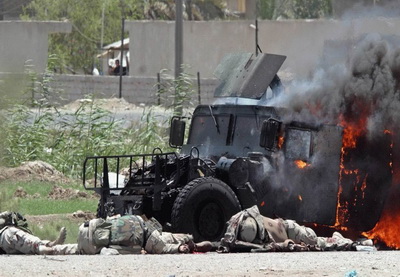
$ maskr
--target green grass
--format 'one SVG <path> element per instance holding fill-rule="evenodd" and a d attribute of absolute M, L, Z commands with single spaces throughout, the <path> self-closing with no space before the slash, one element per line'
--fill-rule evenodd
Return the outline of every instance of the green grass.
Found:
<path fill-rule="evenodd" d="M 42 239 L 54 240 L 58 235 L 59 230 L 63 226 L 67 228 L 67 239 L 66 243 L 76 243 L 77 239 L 79 225 L 84 222 L 84 219 L 72 219 L 67 216 L 78 210 L 89 212 L 96 212 L 98 202 L 98 198 L 80 198 L 64 200 L 59 200 L 49 199 L 48 194 L 56 184 L 35 181 L 29 182 L 22 182 L 4 181 L 0 183 L 0 211 L 16 211 L 27 217 L 29 226 L 34 235 Z M 27 197 L 23 198 L 13 197 L 14 193 L 20 186 L 29 195 L 40 194 L 38 198 Z M 91 194 L 91 192 L 84 190 L 83 186 L 77 183 L 67 184 L 56 185 L 65 188 L 77 189 Z"/>
<path fill-rule="evenodd" d="M 34 215 L 57 214 L 72 213 L 78 210 L 95 212 L 97 207 L 98 201 L 97 199 L 92 199 L 88 200 L 84 199 L 64 200 L 57 200 L 35 199 L 31 199 L 24 201 L 20 201 L 20 206 L 19 211 L 24 214 Z"/>
<path fill-rule="evenodd" d="M 83 101 L 77 109 L 62 113 L 54 99 L 58 99 L 62 96 L 62 92 L 49 89 L 48 84 L 52 81 L 53 73 L 47 69 L 46 73 L 41 79 L 29 68 L 27 68 L 27 77 L 30 81 L 24 91 L 27 100 L 34 94 L 35 97 L 24 103 L 12 103 L 9 95 L 3 96 L 0 92 L 0 103 L 11 103 L 7 105 L 0 105 L 0 164 L 9 167 L 18 167 L 22 162 L 39 160 L 46 162 L 68 177 L 77 178 L 81 177 L 83 161 L 88 156 L 150 153 L 156 148 L 160 148 L 165 152 L 169 152 L 168 137 L 169 120 L 158 117 L 154 111 L 154 107 L 144 107 L 141 119 L 128 128 L 124 127 L 126 122 L 118 119 L 114 113 L 103 108 L 93 95 L 84 96 L 93 101 Z M 193 91 L 193 86 L 191 76 L 183 72 L 180 77 L 164 84 L 158 93 L 173 92 L 174 97 L 173 106 L 165 107 L 176 115 L 190 116 L 189 108 L 194 105 L 190 101 Z M 48 62 L 54 62 L 56 57 L 52 57 Z M 86 168 L 86 172 L 91 172 L 92 168 Z"/>
<path fill-rule="evenodd" d="M 41 223 L 29 222 L 29 216 L 28 219 L 30 229 L 34 235 L 42 239 L 53 240 L 57 238 L 59 231 L 62 227 L 66 227 L 67 231 L 67 237 L 65 243 L 75 243 L 77 242 L 79 226 L 83 223 L 83 220 L 79 221 L 72 221 L 65 216 L 60 215 L 60 217 L 56 219 L 52 218 L 51 220 L 45 221 Z"/>
<path fill-rule="evenodd" d="M 7 181 L 0 183 L 0 211 L 10 210 L 19 212 L 25 215 L 36 215 L 57 214 L 72 213 L 78 210 L 93 212 L 95 212 L 97 208 L 98 198 L 81 198 L 56 200 L 48 198 L 48 195 L 55 185 L 50 183 L 36 182 L 15 182 Z M 84 188 L 77 184 L 64 184 L 60 187 L 82 190 L 92 195 L 92 192 L 84 190 Z M 30 197 L 23 198 L 15 197 L 13 196 L 15 192 L 20 186 Z M 41 195 L 37 198 L 31 197 L 35 194 Z"/>
<path fill-rule="evenodd" d="M 105 155 L 151 153 L 155 147 L 165 150 L 169 149 L 168 142 L 168 120 L 160 120 L 155 114 L 152 107 L 143 109 L 142 119 L 130 128 L 121 129 L 122 121 L 116 120 L 115 115 L 97 105 L 94 101 L 82 102 L 81 106 L 75 111 L 71 111 L 67 117 L 61 115 L 57 107 L 57 103 L 50 103 L 48 99 L 57 99 L 61 98 L 61 92 L 50 89 L 48 85 L 52 80 L 53 74 L 49 68 L 41 79 L 28 67 L 27 71 L 28 85 L 22 89 L 21 94 L 25 93 L 26 99 L 34 95 L 36 96 L 25 103 L 17 102 L 7 94 L 0 93 L 0 157 L 0 165 L 10 167 L 16 167 L 24 162 L 37 160 L 47 162 L 67 177 L 80 178 L 82 171 L 82 164 L 86 156 Z M 31 218 L 35 221 L 31 226 L 33 233 L 43 239 L 54 239 L 62 225 L 69 229 L 70 235 L 67 241 L 75 243 L 79 224 L 64 215 L 80 210 L 87 212 L 96 212 L 98 202 L 98 198 L 83 198 L 63 200 L 50 200 L 48 196 L 54 184 L 34 181 L 28 182 L 2 181 L 0 185 L 0 211 L 16 211 Z M 183 73 L 178 79 L 164 86 L 163 91 L 174 91 L 174 104 L 167 108 L 173 110 L 175 114 L 182 115 L 184 107 L 192 106 L 189 100 L 193 90 L 190 76 Z M 28 197 L 20 198 L 14 196 L 14 192 L 20 187 L 27 193 Z M 61 187 L 84 190 L 81 184 L 62 184 Z M 49 219 L 48 222 L 36 222 L 36 215 Z M 48 58 L 50 63 L 55 61 L 55 57 Z M 89 95 L 85 97 L 94 100 L 94 95 Z M 55 214 L 60 217 L 44 217 Z M 91 172 L 92 168 L 87 168 L 87 172 Z"/>

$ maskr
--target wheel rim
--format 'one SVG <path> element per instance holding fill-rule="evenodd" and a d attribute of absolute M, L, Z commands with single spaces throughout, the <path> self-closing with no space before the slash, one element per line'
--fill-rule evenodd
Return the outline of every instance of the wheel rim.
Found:
<path fill-rule="evenodd" d="M 202 237 L 207 240 L 212 240 L 218 238 L 221 234 L 224 224 L 223 215 L 223 211 L 217 203 L 210 202 L 199 206 L 204 207 L 199 211 L 198 216 L 198 229 L 201 236 Z"/>

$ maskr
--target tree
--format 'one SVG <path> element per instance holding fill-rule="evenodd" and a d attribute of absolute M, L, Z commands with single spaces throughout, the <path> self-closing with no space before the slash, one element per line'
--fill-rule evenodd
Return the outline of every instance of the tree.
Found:
<path fill-rule="evenodd" d="M 289 19 L 314 19 L 327 17 L 331 16 L 332 12 L 332 5 L 331 0 L 270 0 L 259 0 L 263 2 L 269 3 L 269 7 L 272 7 L 274 10 L 273 15 L 271 19 L 276 19 L 280 18 Z M 270 3 L 273 1 L 274 4 Z"/>
<path fill-rule="evenodd" d="M 258 8 L 257 6 L 258 12 L 258 16 L 263 19 L 269 19 L 269 20 L 273 19 L 273 17 L 275 9 L 275 0 L 260 0 L 258 3 Z"/>
<path fill-rule="evenodd" d="M 222 19 L 228 16 L 225 13 L 226 1 L 222 0 L 184 0 L 184 16 L 185 20 L 209 20 Z M 146 19 L 152 19 L 175 20 L 175 0 L 171 0 L 155 1 L 150 0 L 146 1 L 145 8 L 145 15 Z"/>

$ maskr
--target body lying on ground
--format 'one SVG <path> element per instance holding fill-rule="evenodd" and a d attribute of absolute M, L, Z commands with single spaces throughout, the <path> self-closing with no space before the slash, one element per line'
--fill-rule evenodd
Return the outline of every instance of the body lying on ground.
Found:
<path fill-rule="evenodd" d="M 357 250 L 357 246 L 361 245 L 366 246 L 371 246 L 371 250 L 376 250 L 371 240 L 366 240 L 362 242 L 356 242 L 350 239 L 344 237 L 338 232 L 334 232 L 332 237 L 318 237 L 313 229 L 300 225 L 293 220 L 285 220 L 281 218 L 272 219 L 261 215 L 256 205 L 233 215 L 227 223 L 226 232 L 217 251 L 222 253 L 231 252 L 243 252 L 247 251 L 256 252 L 283 251 L 307 251 L 311 250 L 316 251 L 347 250 Z"/>
<path fill-rule="evenodd" d="M 201 252 L 206 252 L 210 251 L 212 246 L 210 242 L 193 243 L 193 235 L 177 233 L 163 232 L 161 224 L 154 218 L 147 219 L 145 216 L 133 215 L 125 215 L 123 216 L 115 216 L 106 220 L 102 219 L 91 219 L 88 223 L 80 225 L 77 245 L 71 245 L 71 250 L 68 254 L 136 254 L 140 253 L 157 254 L 167 254 Z M 77 252 L 73 253 L 74 249 Z"/>
<path fill-rule="evenodd" d="M 57 239 L 53 241 L 46 240 L 42 240 L 36 236 L 32 235 L 32 232 L 29 230 L 27 221 L 21 214 L 14 212 L 9 212 L 8 211 L 0 213 L 0 252 L 3 252 L 7 254 L 35 254 L 44 255 L 53 254 L 54 250 L 54 247 L 61 247 L 66 238 L 66 229 L 62 227 Z"/>
<path fill-rule="evenodd" d="M 100 218 L 91 220 L 79 226 L 78 243 L 72 244 L 63 244 L 66 237 L 66 232 L 65 227 L 61 229 L 59 238 L 53 242 L 41 240 L 37 237 L 32 235 L 27 228 L 26 220 L 24 218 L 24 227 L 15 221 L 11 220 L 4 221 L 0 234 L 0 247 L 6 254 L 41 254 L 45 255 L 104 254 L 136 254 L 140 253 L 159 254 L 189 253 L 196 252 L 209 252 L 213 245 L 209 242 L 194 243 L 192 235 L 188 234 L 179 234 L 166 232 L 162 232 L 161 224 L 154 218 L 148 219 L 144 216 L 132 215 L 127 215 L 123 216 L 116 216 L 105 220 Z M 0 213 L 0 219 L 2 214 L 6 215 L 6 213 Z"/>

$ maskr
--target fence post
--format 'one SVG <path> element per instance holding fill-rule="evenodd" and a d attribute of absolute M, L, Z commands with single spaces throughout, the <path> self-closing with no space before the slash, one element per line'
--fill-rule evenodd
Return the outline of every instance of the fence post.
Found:
<path fill-rule="evenodd" d="M 160 73 L 157 73 L 157 104 L 160 105 L 161 103 L 160 95 L 161 93 L 160 94 L 161 88 L 161 83 L 160 85 L 161 80 Z"/>
<path fill-rule="evenodd" d="M 200 74 L 201 73 L 197 72 L 197 76 L 198 92 L 198 101 L 200 105 L 201 103 L 201 93 L 200 86 L 201 88 L 200 81 Z"/>

